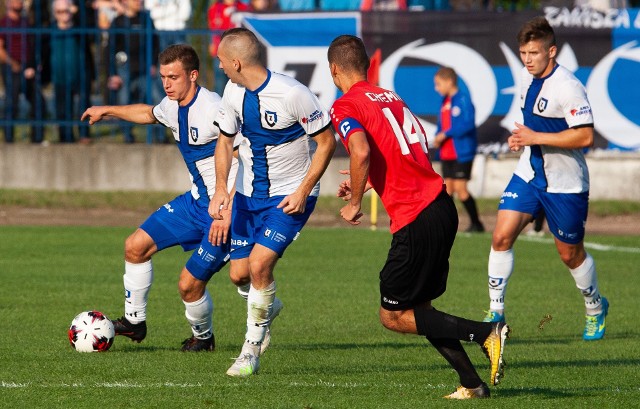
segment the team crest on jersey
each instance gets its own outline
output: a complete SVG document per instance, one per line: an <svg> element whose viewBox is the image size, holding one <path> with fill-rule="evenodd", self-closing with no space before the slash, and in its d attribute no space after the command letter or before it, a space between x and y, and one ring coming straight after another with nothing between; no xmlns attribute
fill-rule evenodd
<svg viewBox="0 0 640 409"><path fill-rule="evenodd" d="M192 127L190 127L189 132L191 139L193 142L197 142L198 138L198 128Z"/></svg>
<svg viewBox="0 0 640 409"><path fill-rule="evenodd" d="M277 122L277 113L272 111L265 111L264 118L266 123L271 127L275 126L275 125Z"/></svg>
<svg viewBox="0 0 640 409"><path fill-rule="evenodd" d="M539 112L543 112L546 109L548 102L549 101L545 98L540 98L540 99L538 102L538 110Z"/></svg>

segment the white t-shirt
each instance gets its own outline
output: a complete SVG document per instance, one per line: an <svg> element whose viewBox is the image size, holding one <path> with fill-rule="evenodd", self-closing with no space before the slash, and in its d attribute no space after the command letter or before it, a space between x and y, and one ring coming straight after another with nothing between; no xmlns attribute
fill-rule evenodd
<svg viewBox="0 0 640 409"><path fill-rule="evenodd" d="M567 68L557 65L549 76L542 78L534 78L524 67L522 71L522 85L520 95L524 125L538 132L558 133L567 129L586 126L593 127L593 118L590 104L587 98L585 87ZM581 193L589 190L589 175L583 149L567 149L543 145L526 146L514 173L538 188L551 193Z"/></svg>
<svg viewBox="0 0 640 409"><path fill-rule="evenodd" d="M246 196L262 198L291 194L296 190L308 172L316 144L310 137L326 129L330 124L330 119L317 98L308 88L291 77L269 71L265 83L253 92L229 81L226 86L220 110L215 120L223 134L233 135L241 131L244 137L239 148L240 164L236 181L236 191ZM310 194L316 197L319 193L319 183Z"/></svg>

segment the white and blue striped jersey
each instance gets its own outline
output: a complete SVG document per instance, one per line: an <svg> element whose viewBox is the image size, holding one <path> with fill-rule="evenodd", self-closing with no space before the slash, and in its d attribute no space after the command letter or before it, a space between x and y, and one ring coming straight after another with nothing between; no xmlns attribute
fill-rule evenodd
<svg viewBox="0 0 640 409"><path fill-rule="evenodd" d="M570 128L593 127L593 116L584 86L571 72L562 66L556 65L551 74L542 78L534 78L524 67L522 71L521 94L520 92L521 106L524 119L524 125L538 132L557 133ZM550 193L581 193L589 190L589 175L583 149L566 149L544 145L525 146L515 171L516 175L536 187Z"/></svg>
<svg viewBox="0 0 640 409"><path fill-rule="evenodd" d="M234 135L240 131L244 137L239 147L240 163L236 180L236 192L250 197L263 198L291 194L296 190L307 173L317 144L310 138L330 126L330 119L317 98L308 88L291 77L267 71L267 79L257 90L251 91L229 81L224 92L220 109L215 121L224 135ZM319 182L310 194L316 197L319 193Z"/></svg>
<svg viewBox="0 0 640 409"><path fill-rule="evenodd" d="M204 206L208 206L210 196L214 194L216 181L214 155L216 143L219 135L219 129L214 123L214 118L220 106L221 98L217 94L202 87L198 86L196 94L191 102L185 106L179 106L178 102L165 97L160 103L153 108L153 114L159 122L170 128L187 167L192 184L191 193L196 200ZM235 162L229 174L229 182L231 187L236 174L237 162Z"/></svg>

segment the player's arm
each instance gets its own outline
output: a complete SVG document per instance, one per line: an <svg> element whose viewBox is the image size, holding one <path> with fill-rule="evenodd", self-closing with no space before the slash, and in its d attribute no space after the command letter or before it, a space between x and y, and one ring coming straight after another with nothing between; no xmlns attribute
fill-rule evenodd
<svg viewBox="0 0 640 409"><path fill-rule="evenodd" d="M591 147L594 141L593 126L583 126L574 128L570 128L557 133L536 132L522 124L515 123L516 128L512 132L512 134L508 141L511 151L519 151L523 146L540 145L544 145L567 149L578 149Z"/></svg>
<svg viewBox="0 0 640 409"><path fill-rule="evenodd" d="M459 138L475 128L475 110L469 97L462 95L457 99L456 104L452 109L460 110L459 115L451 115L451 128L444 133L446 137L455 138Z"/></svg>
<svg viewBox="0 0 640 409"><path fill-rule="evenodd" d="M360 224L359 218L362 216L361 207L363 196L368 186L367 182L368 178L369 170L370 148L364 131L355 131L349 137L348 142L348 146L350 157L350 201L340 211L341 217L351 224L355 225Z"/></svg>
<svg viewBox="0 0 640 409"><path fill-rule="evenodd" d="M309 169L299 186L293 194L286 196L278 206L278 208L282 208L285 214L299 214L304 212L306 205L306 200L317 183L326 170L336 148L336 140L332 129L329 123L321 132L314 135L313 137L317 144L317 148L315 154L313 155Z"/></svg>
<svg viewBox="0 0 640 409"><path fill-rule="evenodd" d="M153 113L153 106L144 104L130 104L132 105L112 106L93 106L89 108L82 114L81 119L82 120L88 119L90 125L100 121L106 117L112 117L139 124L152 124L159 123Z"/></svg>
<svg viewBox="0 0 640 409"><path fill-rule="evenodd" d="M216 185L214 194L211 199L209 206L209 213L214 219L221 220L225 217L220 210L230 210L231 198L228 189L228 179L234 151L234 137L221 133L217 141L215 152Z"/></svg>

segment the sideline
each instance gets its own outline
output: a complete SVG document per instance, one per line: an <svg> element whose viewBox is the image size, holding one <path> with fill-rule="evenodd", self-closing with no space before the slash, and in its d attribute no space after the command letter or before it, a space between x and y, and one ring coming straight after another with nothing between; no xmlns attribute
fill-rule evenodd
<svg viewBox="0 0 640 409"><path fill-rule="evenodd" d="M584 247L590 249L602 251L615 252L631 253L640 254L640 248L636 247L625 247L589 242L584 242ZM536 242L549 243L554 244L554 240L550 238L540 237L532 237L524 235L520 235L517 240L523 240L532 242Z"/></svg>

